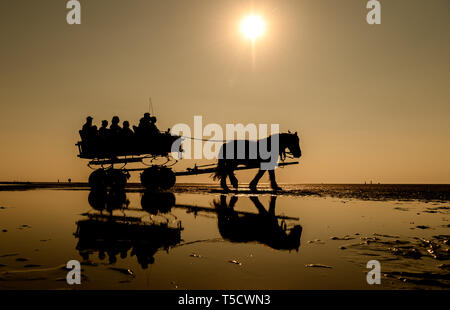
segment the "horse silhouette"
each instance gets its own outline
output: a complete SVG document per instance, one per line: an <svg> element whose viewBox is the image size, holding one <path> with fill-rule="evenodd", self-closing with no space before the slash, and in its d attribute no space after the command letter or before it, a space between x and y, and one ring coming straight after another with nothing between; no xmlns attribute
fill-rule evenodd
<svg viewBox="0 0 450 310"><path fill-rule="evenodd" d="M223 144L219 152L219 158L214 177L214 179L219 179L221 187L226 191L229 190L226 182L228 176L234 189L238 189L238 181L234 173L237 166L242 165L252 168L260 168L258 172L249 185L251 190L256 191L258 182L267 170L261 168L263 164L268 164L273 160L277 161L279 156L283 161L286 157L286 153L291 153L293 157L297 158L301 157L301 152L298 134L289 132L272 135L267 138L255 141L243 140L233 140ZM274 165L273 169L269 169L270 180L272 189L277 190L281 190L276 181L275 176ZM272 150L272 142L274 138L278 140L278 149ZM263 158L261 154L270 152L271 158ZM287 152L286 149L290 150Z"/></svg>
<svg viewBox="0 0 450 310"><path fill-rule="evenodd" d="M298 251L300 244L300 240L302 228L299 224L287 230L285 223L279 224L275 214L276 196L271 196L269 211L266 210L257 197L249 197L258 210L258 214L248 214L242 215L235 211L234 207L238 199L237 195L232 197L227 205L226 195L221 195L220 201L215 200L213 203L216 209L218 217L218 228L220 233L223 238L232 242L239 242L243 243L256 242L266 245L277 250L290 250L294 249Z"/></svg>

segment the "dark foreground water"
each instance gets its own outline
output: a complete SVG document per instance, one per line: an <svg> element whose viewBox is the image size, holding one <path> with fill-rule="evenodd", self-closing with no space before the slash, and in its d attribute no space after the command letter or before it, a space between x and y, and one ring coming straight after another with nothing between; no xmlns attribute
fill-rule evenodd
<svg viewBox="0 0 450 310"><path fill-rule="evenodd" d="M216 186L202 185L179 185L170 193L143 193L139 187L132 187L125 193L93 193L82 186L16 186L6 185L0 191L0 289L303 289L445 289L450 287L450 263L448 250L450 204L449 199L450 187L445 185L407 185L403 186L369 185L284 185L285 191L277 194L264 190L254 195L243 189L224 196ZM70 260L79 260L82 266L82 285L70 286L66 283L67 270L64 265ZM378 260L381 265L381 285L368 285L366 278L367 272L366 263L371 260Z"/></svg>

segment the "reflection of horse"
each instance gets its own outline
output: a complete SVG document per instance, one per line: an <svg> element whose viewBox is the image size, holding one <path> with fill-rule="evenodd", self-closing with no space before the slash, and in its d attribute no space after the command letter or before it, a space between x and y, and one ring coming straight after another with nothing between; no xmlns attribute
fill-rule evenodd
<svg viewBox="0 0 450 310"><path fill-rule="evenodd" d="M262 158L261 155L267 152L267 155L276 156L272 160L278 161L278 155L283 161L286 156L286 148L296 158L301 157L301 150L299 144L299 138L297 133L280 133L258 141L240 140L234 140L223 144L219 152L219 158L216 172L214 178L220 180L221 187L225 190L229 190L225 180L229 177L233 187L238 189L238 181L233 172L239 164L248 167L260 168L257 174L249 185L250 189L255 190L260 179L264 174L266 170L261 169L261 163L269 163L272 158ZM277 184L275 178L275 171L269 169L269 174L271 183L271 187L275 190L281 190ZM277 140L271 140L278 138L278 150L271 152L271 142ZM229 153L227 153L227 148Z"/></svg>
<svg viewBox="0 0 450 310"><path fill-rule="evenodd" d="M300 246L300 240L302 229L301 225L296 225L292 228L288 230L285 225L279 225L275 212L276 196L271 196L269 209L268 212L260 202L257 197L249 197L259 212L258 214L246 214L242 216L233 209L238 199L237 195L232 197L229 204L227 204L226 195L221 195L220 201L214 201L214 205L216 209L218 217L218 225L219 231L223 238L233 242L251 242L255 241L260 243L265 244L274 249L281 250L289 250L294 249L298 250Z"/></svg>

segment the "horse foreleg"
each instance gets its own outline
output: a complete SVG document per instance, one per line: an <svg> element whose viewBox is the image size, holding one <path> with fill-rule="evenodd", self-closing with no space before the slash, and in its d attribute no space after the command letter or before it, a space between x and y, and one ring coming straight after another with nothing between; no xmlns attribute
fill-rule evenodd
<svg viewBox="0 0 450 310"><path fill-rule="evenodd" d="M269 170L269 175L271 184L271 188L274 190L281 190L281 187L279 187L276 181L275 176L275 170Z"/></svg>
<svg viewBox="0 0 450 310"><path fill-rule="evenodd" d="M252 191L256 191L257 189L257 185L262 176L264 175L265 171L265 170L260 169L252 181L250 182L249 187Z"/></svg>

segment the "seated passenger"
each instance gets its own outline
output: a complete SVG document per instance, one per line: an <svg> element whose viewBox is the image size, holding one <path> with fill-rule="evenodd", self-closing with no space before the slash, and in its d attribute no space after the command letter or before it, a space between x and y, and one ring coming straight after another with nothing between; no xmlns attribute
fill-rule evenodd
<svg viewBox="0 0 450 310"><path fill-rule="evenodd" d="M100 150L101 148L102 152L107 152L109 149L110 129L109 131L108 126L108 122L107 120L103 120L101 124L102 124L100 129L98 130L99 142Z"/></svg>
<svg viewBox="0 0 450 310"><path fill-rule="evenodd" d="M83 152L90 153L94 152L94 148L96 147L97 137L97 127L91 123L93 119L90 115L86 118L86 122L82 127L82 131L81 129L80 134L84 147Z"/></svg>
<svg viewBox="0 0 450 310"><path fill-rule="evenodd" d="M120 120L118 116L114 116L112 119L111 124L109 130L109 146L111 150L115 151L119 151L121 148L121 140L120 142L121 137L121 133L122 129L119 124Z"/></svg>
<svg viewBox="0 0 450 310"><path fill-rule="evenodd" d="M124 121L123 123L123 127L121 131L120 138L120 143L125 152L133 152L134 146L134 138L135 134L131 128L130 129L130 125L128 121Z"/></svg>
<svg viewBox="0 0 450 310"><path fill-rule="evenodd" d="M156 117L151 117L150 120L150 126L149 131L151 135L156 135L160 133L156 125L156 121L157 121Z"/></svg>
<svg viewBox="0 0 450 310"><path fill-rule="evenodd" d="M120 122L120 120L118 116L114 116L112 119L112 120L110 128L110 132L111 136L116 137L118 137L120 134L122 129L119 124Z"/></svg>
<svg viewBox="0 0 450 310"><path fill-rule="evenodd" d="M86 123L82 126L82 139L91 139L97 136L97 127L94 125L92 123L93 118L90 116L89 115L86 119Z"/></svg>
<svg viewBox="0 0 450 310"><path fill-rule="evenodd" d="M102 124L101 128L99 129L98 134L100 138L100 139L104 140L104 141L108 139L109 135L109 129L107 128L108 126L108 122L107 120L103 120L101 124Z"/></svg>
<svg viewBox="0 0 450 310"><path fill-rule="evenodd" d="M133 131L130 127L130 125L128 121L124 121L123 124L122 132L122 137L127 138L132 138L134 136L134 132Z"/></svg>
<svg viewBox="0 0 450 310"><path fill-rule="evenodd" d="M150 124L151 120L150 113L145 113L144 116L140 120L138 128L139 128L141 132L147 132L149 130L151 125Z"/></svg>

